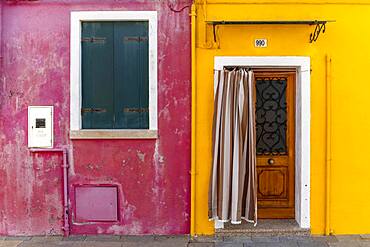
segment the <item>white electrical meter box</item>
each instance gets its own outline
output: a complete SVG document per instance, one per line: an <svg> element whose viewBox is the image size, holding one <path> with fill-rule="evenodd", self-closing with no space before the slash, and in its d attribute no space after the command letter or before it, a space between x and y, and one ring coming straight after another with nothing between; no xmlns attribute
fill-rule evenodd
<svg viewBox="0 0 370 247"><path fill-rule="evenodd" d="M28 109L28 147L33 148L53 148L53 106L29 106Z"/></svg>

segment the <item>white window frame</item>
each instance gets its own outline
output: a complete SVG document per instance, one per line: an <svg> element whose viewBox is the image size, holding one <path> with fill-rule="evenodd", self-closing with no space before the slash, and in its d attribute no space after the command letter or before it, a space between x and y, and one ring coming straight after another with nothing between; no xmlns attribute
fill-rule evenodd
<svg viewBox="0 0 370 247"><path fill-rule="evenodd" d="M70 53L70 139L148 139L157 138L157 11L72 11L71 16ZM83 21L149 21L149 112L149 129L82 129L81 109L82 105L81 54L81 26Z"/></svg>
<svg viewBox="0 0 370 247"><path fill-rule="evenodd" d="M214 60L214 70L221 70L228 66L245 66L253 68L263 67L264 68L296 68L297 72L296 87L295 98L296 96L296 110L295 121L296 125L295 142L295 219L301 228L310 228L310 57L296 56L216 56ZM223 228L223 223L215 221L215 228Z"/></svg>

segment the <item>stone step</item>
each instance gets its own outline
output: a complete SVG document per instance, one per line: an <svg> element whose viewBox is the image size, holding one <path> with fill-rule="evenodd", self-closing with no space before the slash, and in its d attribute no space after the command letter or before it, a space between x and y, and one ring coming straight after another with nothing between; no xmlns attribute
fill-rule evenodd
<svg viewBox="0 0 370 247"><path fill-rule="evenodd" d="M224 229L216 229L216 235L221 237L226 236L253 236L251 237L260 236L264 237L281 236L310 236L310 230L299 227L295 220L260 220L256 227L252 224L243 222L242 224L238 225L233 225L229 223L225 223Z"/></svg>
<svg viewBox="0 0 370 247"><path fill-rule="evenodd" d="M310 236L310 231L308 230L303 229L303 230L290 231L280 230L263 231L259 230L253 231L246 231L238 230L240 231L230 230L216 231L215 235L219 237L230 236L239 236L264 237L285 236Z"/></svg>

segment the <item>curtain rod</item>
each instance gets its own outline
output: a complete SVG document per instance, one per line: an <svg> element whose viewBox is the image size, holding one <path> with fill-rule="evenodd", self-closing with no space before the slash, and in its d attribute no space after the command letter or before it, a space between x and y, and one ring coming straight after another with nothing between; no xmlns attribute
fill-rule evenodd
<svg viewBox="0 0 370 247"><path fill-rule="evenodd" d="M315 25L315 29L314 30L310 35L309 39L310 43L315 42L316 42L320 34L320 33L324 33L326 28L326 24L329 22L335 22L335 20L248 20L230 21L218 20L215 20L211 21L205 21L207 24L212 25L213 29L213 34L214 42L218 43L217 42L216 33L216 27L219 25L279 25L311 25L309 26Z"/></svg>

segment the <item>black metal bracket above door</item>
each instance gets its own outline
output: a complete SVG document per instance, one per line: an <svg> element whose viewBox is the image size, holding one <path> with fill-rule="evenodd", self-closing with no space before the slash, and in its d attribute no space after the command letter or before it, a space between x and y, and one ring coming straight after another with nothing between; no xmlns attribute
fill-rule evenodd
<svg viewBox="0 0 370 247"><path fill-rule="evenodd" d="M287 21L277 20L275 21L206 21L207 24L212 25L213 29L213 36L214 42L217 42L216 27L219 25L308 25L312 26L315 25L315 27L314 31L310 34L310 38L309 39L310 43L315 42L316 42L320 34L325 32L327 22L336 22L333 20L291 20Z"/></svg>
<svg viewBox="0 0 370 247"><path fill-rule="evenodd" d="M315 29L310 35L310 43L315 42L316 42L321 32L324 33L325 33L326 26L326 22L322 22L324 23L317 23L315 27Z"/></svg>

